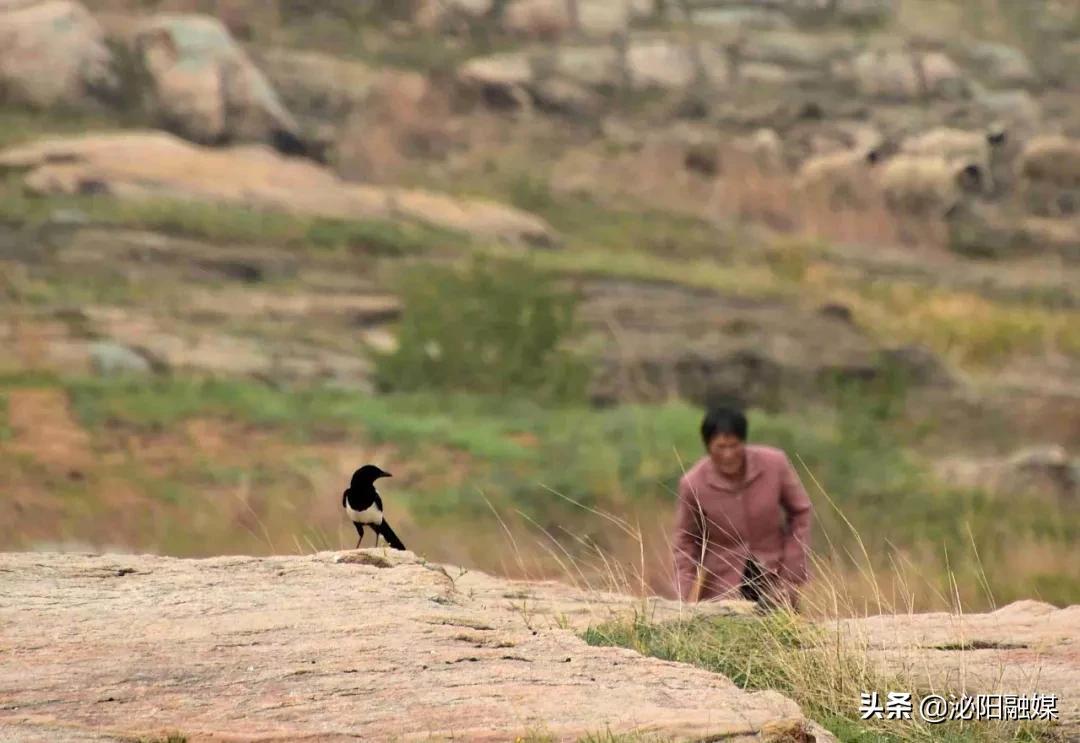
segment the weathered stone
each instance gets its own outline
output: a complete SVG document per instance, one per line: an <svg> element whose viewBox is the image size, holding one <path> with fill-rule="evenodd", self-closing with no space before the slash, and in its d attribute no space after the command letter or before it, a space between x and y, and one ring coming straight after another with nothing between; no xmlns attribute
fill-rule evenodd
<svg viewBox="0 0 1080 743"><path fill-rule="evenodd" d="M833 37L804 33L778 31L759 33L748 36L740 47L740 57L750 61L799 68L823 68L834 58L843 56L850 52L852 43L845 37Z"/></svg>
<svg viewBox="0 0 1080 743"><path fill-rule="evenodd" d="M920 55L898 49L867 50L856 56L851 63L850 70L857 92L868 97L896 101L907 101L927 97L952 99L965 97L971 93L970 83L956 64L943 52L930 52ZM847 63L840 62L839 69L843 68Z"/></svg>
<svg viewBox="0 0 1080 743"><path fill-rule="evenodd" d="M1042 496L1064 504L1076 504L1080 496L1080 458L1071 456L1062 445L1039 445L1020 450L1004 459L977 459L956 457L943 460L936 465L939 475L951 482L974 488L980 488L1005 497L1012 497L1018 494Z"/></svg>
<svg viewBox="0 0 1080 743"><path fill-rule="evenodd" d="M696 72L689 48L672 40L658 39L633 40L628 47L626 61L631 85L637 89L657 88L662 89L678 89L687 87L694 81Z"/></svg>
<svg viewBox="0 0 1080 743"><path fill-rule="evenodd" d="M173 730L190 739L437 740L503 741L538 732L557 741L635 732L671 739L760 741L772 730L800 728L801 739L827 743L836 739L804 717L797 704L773 691L745 692L721 675L682 664L644 657L629 649L589 646L574 633L589 625L644 610L652 620L702 614L723 615L750 611L747 602L712 602L689 608L672 601L581 590L551 582L510 581L425 561L410 553L371 549L300 557L223 557L197 561L133 555L0 554L0 581L6 599L0 605L6 647L19 661L0 665L0 738L80 740L160 737Z"/></svg>
<svg viewBox="0 0 1080 743"><path fill-rule="evenodd" d="M983 42L972 47L969 53L972 60L977 67L977 71L994 83L1000 85L1030 85L1038 80L1031 62L1021 50L1002 44Z"/></svg>
<svg viewBox="0 0 1080 743"><path fill-rule="evenodd" d="M834 19L842 23L857 24L862 25L883 23L891 19L895 13L897 4L896 0L835 0L831 5L831 11L834 15Z"/></svg>
<svg viewBox="0 0 1080 743"><path fill-rule="evenodd" d="M1061 733L1067 741L1080 733L1080 658L1076 646L1076 629L1080 624L1080 604L1061 609L1043 602L1024 599L985 614L956 613L901 614L842 620L823 624L823 629L838 634L841 645L851 653L868 656L877 671L886 674L918 672L929 688L969 694L1056 694Z"/></svg>
<svg viewBox="0 0 1080 743"><path fill-rule="evenodd" d="M920 75L914 60L909 53L897 50L869 50L855 57L852 63L852 72L856 89L859 94L869 97L890 100L911 100L919 97L922 93Z"/></svg>
<svg viewBox="0 0 1080 743"><path fill-rule="evenodd" d="M82 5L64 0L0 4L0 101L39 107L63 106L77 108L93 105L96 99L114 93L117 82L111 68L112 60L102 28Z"/></svg>
<svg viewBox="0 0 1080 743"><path fill-rule="evenodd" d="M622 80L618 55L614 48L609 46L570 46L558 48L549 63L551 73L565 77L573 81L595 88L612 88L620 84Z"/></svg>
<svg viewBox="0 0 1080 743"><path fill-rule="evenodd" d="M530 60L527 55L517 52L506 53L471 59L462 66L460 73L462 78L482 84L511 85L524 85L531 81L534 77Z"/></svg>
<svg viewBox="0 0 1080 743"><path fill-rule="evenodd" d="M802 320L797 331L790 326L790 308L782 301L746 300L706 292L633 282L595 281L586 286L581 315L594 328L609 328L600 347L605 348L589 391L595 404L660 400L675 396L702 404L719 397L736 396L751 404L774 409L788 399L804 400L822 391L821 380L838 369L861 369L871 376L885 370L872 341L864 337L856 326L840 324L821 315L810 315Z"/></svg>
<svg viewBox="0 0 1080 743"><path fill-rule="evenodd" d="M151 369L151 364L142 354L126 346L111 342L102 341L91 344L90 349L90 356L93 367L97 373L105 376L120 375L139 375L149 373Z"/></svg>
<svg viewBox="0 0 1080 743"><path fill-rule="evenodd" d="M415 5L413 22L417 27L430 32L436 32L464 28L491 13L495 5L494 0L422 0Z"/></svg>
<svg viewBox="0 0 1080 743"><path fill-rule="evenodd" d="M343 121L349 114L362 107L380 72L359 61L332 56L315 51L280 48L271 48L259 53L258 59L269 80L289 109L306 117L335 122Z"/></svg>
<svg viewBox="0 0 1080 743"><path fill-rule="evenodd" d="M538 106L543 109L554 112L584 119L592 119L602 108L602 100L599 95L584 86L565 79L553 78L536 83L532 89L532 94Z"/></svg>
<svg viewBox="0 0 1080 743"><path fill-rule="evenodd" d="M603 38L625 31L634 17L643 17L651 14L647 3L613 2L609 0L512 0L502 12L502 26L506 31L531 37L552 38L574 31L591 38ZM571 11L576 7L576 19Z"/></svg>
<svg viewBox="0 0 1080 743"><path fill-rule="evenodd" d="M788 16L781 12L774 10L749 7L737 8L704 8L693 12L693 21L695 25L727 31L757 31L790 30L795 26Z"/></svg>
<svg viewBox="0 0 1080 743"><path fill-rule="evenodd" d="M459 80L467 87L476 90L490 103L519 106L525 95L525 91L535 78L531 61L527 55L517 52L506 53L471 59L462 66L458 73Z"/></svg>
<svg viewBox="0 0 1080 743"><path fill-rule="evenodd" d="M796 75L789 69L777 64L748 62L739 65L738 74L740 83L752 85L766 85L783 87L791 85L796 79Z"/></svg>
<svg viewBox="0 0 1080 743"><path fill-rule="evenodd" d="M954 386L956 381L939 356L923 346L913 345L906 345L882 350L882 356L887 372L899 374L903 382L914 385L945 387Z"/></svg>
<svg viewBox="0 0 1080 743"><path fill-rule="evenodd" d="M504 8L501 19L502 28L510 33L542 38L556 38L570 31L572 27L572 20L566 0L513 0Z"/></svg>
<svg viewBox="0 0 1080 743"><path fill-rule="evenodd" d="M145 22L136 34L134 42L137 54L153 81L152 92L155 111L164 125L189 140L204 144L232 142L265 142L291 153L303 152L299 126L282 104L274 90L217 18L194 15L160 15Z"/></svg>
<svg viewBox="0 0 1080 743"><path fill-rule="evenodd" d="M576 0L578 9L578 29L587 36L591 37L602 38L623 32L627 29L634 14L630 2L612 2L612 0Z"/></svg>
<svg viewBox="0 0 1080 743"><path fill-rule="evenodd" d="M923 94L932 97L952 99L965 97L970 91L969 83L964 74L952 59L942 52L930 52L921 56L918 61L921 71Z"/></svg>
<svg viewBox="0 0 1080 743"><path fill-rule="evenodd" d="M1024 90L985 91L976 95L976 107L982 111L982 120L998 121L1007 128L1011 136L1019 140L1024 140L1039 129L1043 117L1040 105L1030 93Z"/></svg>
<svg viewBox="0 0 1080 743"><path fill-rule="evenodd" d="M285 157L260 144L218 150L194 145L162 132L127 132L70 139L48 140L0 152L0 167L28 171L24 181L32 191L44 194L99 193L127 199L184 199L346 219L399 219L422 222L475 235L547 247L555 243L554 234L542 219L508 206L482 200L459 200L446 195L418 190L386 188L345 182L328 169L306 160Z"/></svg>

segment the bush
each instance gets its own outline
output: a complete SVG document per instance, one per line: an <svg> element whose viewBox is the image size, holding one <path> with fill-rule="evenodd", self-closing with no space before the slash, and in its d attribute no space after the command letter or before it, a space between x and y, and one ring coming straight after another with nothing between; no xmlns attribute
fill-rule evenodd
<svg viewBox="0 0 1080 743"><path fill-rule="evenodd" d="M399 346L394 353L376 355L376 381L382 390L406 391L425 389L455 390L494 394L521 392L567 403L583 399L588 373L583 360L563 347L575 332L576 296L556 285L551 278L524 261L477 258L467 270L430 266L413 269L404 276L401 287L404 309L399 331Z"/></svg>

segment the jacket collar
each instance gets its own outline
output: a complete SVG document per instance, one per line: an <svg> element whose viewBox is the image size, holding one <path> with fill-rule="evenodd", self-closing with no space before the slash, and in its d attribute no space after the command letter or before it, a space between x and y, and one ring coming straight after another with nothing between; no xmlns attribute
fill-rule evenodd
<svg viewBox="0 0 1080 743"><path fill-rule="evenodd" d="M724 490L734 492L749 484L759 476L763 470L763 466L757 448L747 444L745 448L746 465L744 479L740 482L731 480L725 477L718 472L711 460L707 459L706 464L709 474L709 481L717 487Z"/></svg>

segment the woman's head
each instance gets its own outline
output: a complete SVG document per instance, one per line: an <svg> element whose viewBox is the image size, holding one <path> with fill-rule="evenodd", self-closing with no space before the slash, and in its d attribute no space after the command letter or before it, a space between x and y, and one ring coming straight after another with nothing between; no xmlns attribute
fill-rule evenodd
<svg viewBox="0 0 1080 743"><path fill-rule="evenodd" d="M739 408L732 406L719 406L708 409L701 425L701 435L706 449L715 466L722 474L731 476L738 475L744 466L745 446L748 426L746 417Z"/></svg>

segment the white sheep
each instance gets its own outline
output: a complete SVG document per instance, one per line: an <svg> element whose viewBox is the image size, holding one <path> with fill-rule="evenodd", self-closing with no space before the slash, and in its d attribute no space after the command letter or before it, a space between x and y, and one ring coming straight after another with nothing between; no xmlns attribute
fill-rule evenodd
<svg viewBox="0 0 1080 743"><path fill-rule="evenodd" d="M910 216L934 218L947 217L969 194L986 192L986 173L980 166L961 160L952 160L939 156L899 154L886 162L880 169L879 185L887 206L895 213Z"/></svg>
<svg viewBox="0 0 1080 743"><path fill-rule="evenodd" d="M1032 139L1024 149L1019 159L1019 173L1023 178L1059 188L1080 188L1080 140L1058 135L1045 135Z"/></svg>
<svg viewBox="0 0 1080 743"><path fill-rule="evenodd" d="M1007 146L1008 136L1004 128L996 127L983 131L972 131L941 127L935 128L906 139L900 144L900 153L918 157L941 158L959 167L975 166L984 180L982 187L987 194L994 192L998 185L993 176L1002 173L1002 163L1014 154Z"/></svg>
<svg viewBox="0 0 1080 743"><path fill-rule="evenodd" d="M872 192L874 166L880 158L877 150L853 149L809 157L801 166L795 181L796 189L804 198L814 201L827 203L832 209L847 208L861 208L866 206L866 197Z"/></svg>

